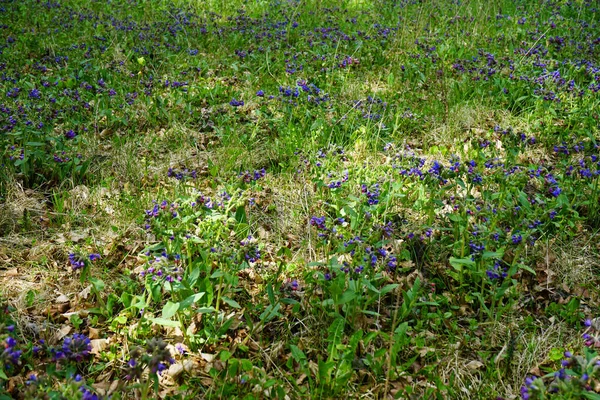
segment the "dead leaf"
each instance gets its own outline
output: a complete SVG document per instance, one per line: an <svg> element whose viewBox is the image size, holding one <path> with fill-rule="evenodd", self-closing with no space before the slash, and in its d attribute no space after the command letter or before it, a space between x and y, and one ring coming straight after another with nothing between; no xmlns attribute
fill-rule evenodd
<svg viewBox="0 0 600 400"><path fill-rule="evenodd" d="M90 339L98 339L100 338L99 333L100 333L99 329L93 328L90 327L88 330L88 335Z"/></svg>
<svg viewBox="0 0 600 400"><path fill-rule="evenodd" d="M4 274L5 277L15 277L19 275L18 268L10 268L12 269L8 269Z"/></svg>
<svg viewBox="0 0 600 400"><path fill-rule="evenodd" d="M296 381L296 385L300 386L301 384L302 386L303 381L306 379L307 375L303 373L304 374L301 374L299 378Z"/></svg>
<svg viewBox="0 0 600 400"><path fill-rule="evenodd" d="M466 367L470 370L474 371L480 369L485 365L479 361L475 360L473 360L466 364Z"/></svg>
<svg viewBox="0 0 600 400"><path fill-rule="evenodd" d="M167 373L172 377L175 379L176 378L184 372L184 366L180 363L173 363L175 364L171 364L169 368Z"/></svg>
<svg viewBox="0 0 600 400"><path fill-rule="evenodd" d="M92 354L99 356L102 351L106 349L109 343L109 339L94 339L90 341L90 343L92 348L90 352Z"/></svg>
<svg viewBox="0 0 600 400"><path fill-rule="evenodd" d="M58 303L65 303L69 302L69 298L66 295L62 294L61 294L54 300Z"/></svg>
<svg viewBox="0 0 600 400"><path fill-rule="evenodd" d="M183 363L184 370L188 373L191 374L196 374L199 370L199 363L196 361L190 359L186 359Z"/></svg>
<svg viewBox="0 0 600 400"><path fill-rule="evenodd" d="M87 299L92 289L92 285L90 285L88 286L80 292L79 291L78 297L81 299Z"/></svg>
<svg viewBox="0 0 600 400"><path fill-rule="evenodd" d="M87 236L87 235L88 234L84 233L71 232L70 235L71 240L73 243L77 243L84 240Z"/></svg>
<svg viewBox="0 0 600 400"><path fill-rule="evenodd" d="M72 328L72 327L68 325L64 325L55 335L55 339L56 341L60 341L61 340L71 332Z"/></svg>
<svg viewBox="0 0 600 400"><path fill-rule="evenodd" d="M536 376L542 376L544 375L541 371L539 367L540 366L535 366L529 370L529 373Z"/></svg>

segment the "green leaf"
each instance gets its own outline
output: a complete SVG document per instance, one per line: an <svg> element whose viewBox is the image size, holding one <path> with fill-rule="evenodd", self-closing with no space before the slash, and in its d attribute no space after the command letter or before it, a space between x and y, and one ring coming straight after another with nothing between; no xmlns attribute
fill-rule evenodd
<svg viewBox="0 0 600 400"><path fill-rule="evenodd" d="M232 353L226 350L222 350L219 355L220 360L224 362L231 358L232 354Z"/></svg>
<svg viewBox="0 0 600 400"><path fill-rule="evenodd" d="M285 257L290 258L292 257L292 253L290 249L287 247L283 246L278 250L277 255L279 257Z"/></svg>
<svg viewBox="0 0 600 400"><path fill-rule="evenodd" d="M118 324L125 324L127 321L127 317L123 315L122 315L115 317L113 320L113 322L116 322Z"/></svg>
<svg viewBox="0 0 600 400"><path fill-rule="evenodd" d="M0 369L0 379L8 380L8 378L3 369L1 367Z"/></svg>
<svg viewBox="0 0 600 400"><path fill-rule="evenodd" d="M461 270L462 266L471 266L475 265L475 261L474 261L469 258L463 258L457 259L459 258L450 257L449 261L452 267L453 267L457 270Z"/></svg>
<svg viewBox="0 0 600 400"><path fill-rule="evenodd" d="M537 275L536 274L535 270L534 270L530 267L524 264L519 263L517 266L520 269L522 269L527 271L533 274L533 275Z"/></svg>
<svg viewBox="0 0 600 400"><path fill-rule="evenodd" d="M299 364L303 364L306 359L306 355L298 347L294 345L290 345L290 348L292 356Z"/></svg>
<svg viewBox="0 0 600 400"><path fill-rule="evenodd" d="M503 250L495 252L487 251L482 254L482 258L485 259L501 259L503 256L504 252Z"/></svg>
<svg viewBox="0 0 600 400"><path fill-rule="evenodd" d="M202 293L196 293L188 297L181 302L179 304L179 310L183 310L190 307L193 303L194 304L203 297L205 293L201 292Z"/></svg>
<svg viewBox="0 0 600 400"><path fill-rule="evenodd" d="M239 223L247 223L247 218L245 210L246 209L242 206L241 206L237 208L235 216L235 220Z"/></svg>
<svg viewBox="0 0 600 400"><path fill-rule="evenodd" d="M277 303L274 305L269 305L265 310L260 316L260 320L264 322L268 322L269 321L277 316L281 316L278 312L281 307L281 303Z"/></svg>
<svg viewBox="0 0 600 400"><path fill-rule="evenodd" d="M350 290L346 290L342 295L336 303L338 305L342 305L347 303L355 299L357 296L356 292Z"/></svg>
<svg viewBox="0 0 600 400"><path fill-rule="evenodd" d="M180 303L176 303L169 301L164 305L162 312L162 318L167 319L169 319L176 314L180 307Z"/></svg>
<svg viewBox="0 0 600 400"><path fill-rule="evenodd" d="M238 309L242 308L241 307L236 301L225 296L224 297L223 295L222 300L231 307Z"/></svg>
<svg viewBox="0 0 600 400"><path fill-rule="evenodd" d="M212 274L210 278L212 279L219 278L223 276L224 276L224 272L220 270L217 270Z"/></svg>
<svg viewBox="0 0 600 400"><path fill-rule="evenodd" d="M93 285L95 290L98 292L103 292L105 288L105 283L100 279L91 277L89 280Z"/></svg>
<svg viewBox="0 0 600 400"><path fill-rule="evenodd" d="M273 288L271 284L269 283L266 288L267 294L271 305L275 303L275 298Z"/></svg>
<svg viewBox="0 0 600 400"><path fill-rule="evenodd" d="M563 358L564 350L563 348L552 348L549 353L548 357L551 361L555 362L562 359Z"/></svg>
<svg viewBox="0 0 600 400"><path fill-rule="evenodd" d="M380 290L380 293L382 296L390 292L395 289L400 285L397 284L389 284L385 286Z"/></svg>
<svg viewBox="0 0 600 400"><path fill-rule="evenodd" d="M377 316L375 317L379 317L382 315L374 311L366 310L362 310L362 313L368 315Z"/></svg>
<svg viewBox="0 0 600 400"><path fill-rule="evenodd" d="M341 339L343 335L345 324L344 318L336 318L328 329L328 340L330 344L328 348L329 358L328 356L328 361L335 360L337 357L337 349L339 344L341 344Z"/></svg>
<svg viewBox="0 0 600 400"><path fill-rule="evenodd" d="M152 299L156 302L160 302L161 296L162 287L159 285L154 285L152 286L151 287L151 291Z"/></svg>
<svg viewBox="0 0 600 400"><path fill-rule="evenodd" d="M195 310L195 312L199 314L206 313L211 313L216 311L217 310L213 307L202 307Z"/></svg>
<svg viewBox="0 0 600 400"><path fill-rule="evenodd" d="M460 222L462 221L462 217L458 214L449 214L448 217L448 219L454 222Z"/></svg>
<svg viewBox="0 0 600 400"><path fill-rule="evenodd" d="M243 370L247 372L252 370L253 369L253 365L251 361L247 359L241 359L241 365Z"/></svg>
<svg viewBox="0 0 600 400"><path fill-rule="evenodd" d="M193 268L188 277L188 281L190 286L193 286L196 282L200 275L200 267L197 266Z"/></svg>
<svg viewBox="0 0 600 400"><path fill-rule="evenodd" d="M163 318L149 318L150 321L155 324L164 326L175 327L180 327L180 323L177 321L175 321Z"/></svg>

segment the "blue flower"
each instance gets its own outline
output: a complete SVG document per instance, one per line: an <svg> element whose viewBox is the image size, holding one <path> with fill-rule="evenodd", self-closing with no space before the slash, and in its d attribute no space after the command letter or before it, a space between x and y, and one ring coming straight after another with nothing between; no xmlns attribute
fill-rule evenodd
<svg viewBox="0 0 600 400"><path fill-rule="evenodd" d="M553 197L558 197L562 191L560 187L556 186L552 186L554 187L550 187L549 192Z"/></svg>
<svg viewBox="0 0 600 400"><path fill-rule="evenodd" d="M75 270L85 267L85 263L83 259L78 255L74 253L70 253L69 256L69 261L74 271Z"/></svg>
<svg viewBox="0 0 600 400"><path fill-rule="evenodd" d="M51 349L54 354L54 358L58 360L63 358L74 361L79 362L88 357L92 349L90 340L86 335L76 333L70 337L65 337L62 346L58 349Z"/></svg>
<svg viewBox="0 0 600 400"><path fill-rule="evenodd" d="M75 131L73 130L69 130L64 134L67 140L68 138L69 140L75 138L77 135Z"/></svg>
<svg viewBox="0 0 600 400"><path fill-rule="evenodd" d="M41 93L38 89L34 88L29 93L29 97L33 99L39 99L41 97Z"/></svg>
<svg viewBox="0 0 600 400"><path fill-rule="evenodd" d="M521 243L522 239L522 236L519 234L513 234L511 238L511 240L513 244L517 244Z"/></svg>

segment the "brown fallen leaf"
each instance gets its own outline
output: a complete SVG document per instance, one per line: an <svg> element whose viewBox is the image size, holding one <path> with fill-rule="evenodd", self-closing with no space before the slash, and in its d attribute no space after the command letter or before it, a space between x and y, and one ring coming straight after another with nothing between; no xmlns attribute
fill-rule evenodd
<svg viewBox="0 0 600 400"><path fill-rule="evenodd" d="M5 277L15 277L19 275L18 268L10 268L12 269L8 269L4 274Z"/></svg>
<svg viewBox="0 0 600 400"><path fill-rule="evenodd" d="M90 353L94 355L99 356L101 352L107 348L110 341L110 339L94 339L90 341L90 343L92 348L90 352Z"/></svg>
<svg viewBox="0 0 600 400"><path fill-rule="evenodd" d="M184 366L180 363L173 363L175 364L171 364L167 372L168 374L169 375L175 379L184 372Z"/></svg>
<svg viewBox="0 0 600 400"><path fill-rule="evenodd" d="M99 339L100 337L99 332L100 334L100 330L96 328L90 328L92 327L88 328L88 335L90 339Z"/></svg>
<svg viewBox="0 0 600 400"><path fill-rule="evenodd" d="M70 301L69 297L63 294L60 294L55 300L56 303L68 303Z"/></svg>
<svg viewBox="0 0 600 400"><path fill-rule="evenodd" d="M61 340L71 332L72 328L72 327L68 325L63 325L58 332L56 332L54 336L56 341L60 341Z"/></svg>
<svg viewBox="0 0 600 400"><path fill-rule="evenodd" d="M485 365L479 361L475 360L473 360L466 364L466 367L470 370L474 371L480 369Z"/></svg>
<svg viewBox="0 0 600 400"><path fill-rule="evenodd" d="M88 285L88 286L78 293L77 297L80 299L87 299L92 289L92 285Z"/></svg>

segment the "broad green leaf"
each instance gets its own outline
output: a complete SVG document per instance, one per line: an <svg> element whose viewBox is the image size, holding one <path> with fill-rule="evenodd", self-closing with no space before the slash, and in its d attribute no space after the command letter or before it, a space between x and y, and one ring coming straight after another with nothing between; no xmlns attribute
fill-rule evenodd
<svg viewBox="0 0 600 400"><path fill-rule="evenodd" d="M183 310L190 307L193 303L194 304L203 297L205 293L201 292L202 293L196 293L188 297L178 304L179 304L179 310Z"/></svg>
<svg viewBox="0 0 600 400"><path fill-rule="evenodd" d="M164 326L175 327L179 327L180 323L177 321L175 321L163 318L149 318L150 321L155 324Z"/></svg>
<svg viewBox="0 0 600 400"><path fill-rule="evenodd" d="M306 355L298 347L294 345L290 345L290 348L292 356L299 364L303 364L303 363L306 359Z"/></svg>
<svg viewBox="0 0 600 400"><path fill-rule="evenodd" d="M457 270L461 270L462 266L470 266L475 265L475 261L474 261L469 258L463 258L457 259L459 258L450 257L449 261L452 267L453 267Z"/></svg>
<svg viewBox="0 0 600 400"><path fill-rule="evenodd" d="M224 297L223 295L222 300L231 307L238 309L242 308L241 307L236 301L225 296Z"/></svg>
<svg viewBox="0 0 600 400"><path fill-rule="evenodd" d="M335 304L341 305L345 304L355 299L357 296L356 292L350 290L346 290L338 300Z"/></svg>
<svg viewBox="0 0 600 400"><path fill-rule="evenodd" d="M380 290L380 294L383 295L388 293L395 289L400 285L397 284L389 284L385 286Z"/></svg>
<svg viewBox="0 0 600 400"><path fill-rule="evenodd" d="M176 314L180 307L180 303L176 303L169 301L164 305L162 312L162 318L167 319L169 319Z"/></svg>

